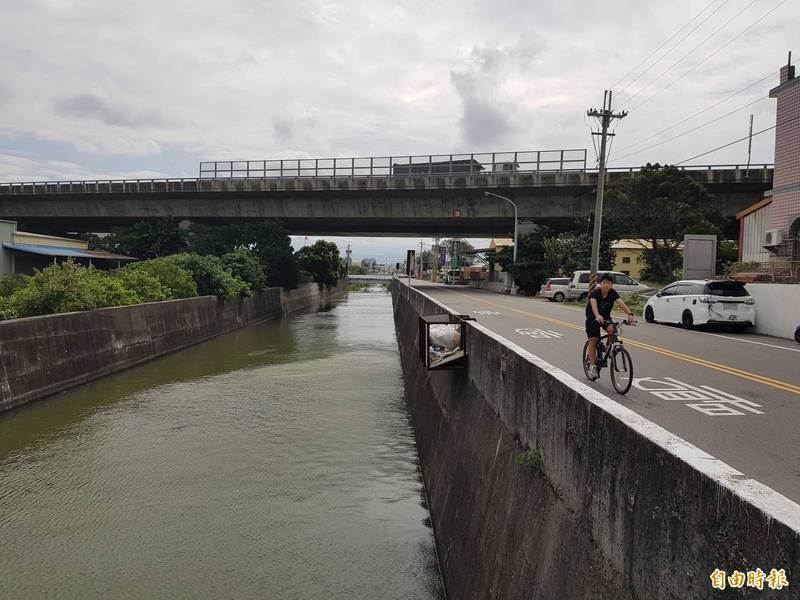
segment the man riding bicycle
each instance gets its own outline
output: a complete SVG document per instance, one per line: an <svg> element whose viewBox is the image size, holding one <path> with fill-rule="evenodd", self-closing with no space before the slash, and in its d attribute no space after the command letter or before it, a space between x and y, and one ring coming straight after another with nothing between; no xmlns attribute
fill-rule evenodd
<svg viewBox="0 0 800 600"><path fill-rule="evenodd" d="M628 317L628 324L635 324L637 319L613 287L613 275L604 272L599 279L599 285L593 289L589 295L586 310L586 332L589 339L588 357L590 362L589 378L593 381L599 378L597 367L597 347L601 334L601 328L610 335L615 334L615 328L611 320L611 313L615 302Z"/></svg>

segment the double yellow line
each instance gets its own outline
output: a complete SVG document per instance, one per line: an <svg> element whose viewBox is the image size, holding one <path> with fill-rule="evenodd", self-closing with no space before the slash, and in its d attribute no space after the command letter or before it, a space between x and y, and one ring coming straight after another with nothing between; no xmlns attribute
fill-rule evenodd
<svg viewBox="0 0 800 600"><path fill-rule="evenodd" d="M800 395L800 386L761 375L710 361L697 357L673 351L639 341L626 338L626 343L630 345L679 360L687 362L755 382L798 395ZM448 289L448 292L474 300L484 304L507 310L546 321L579 331L583 331L584 327L544 315L519 309Z"/></svg>

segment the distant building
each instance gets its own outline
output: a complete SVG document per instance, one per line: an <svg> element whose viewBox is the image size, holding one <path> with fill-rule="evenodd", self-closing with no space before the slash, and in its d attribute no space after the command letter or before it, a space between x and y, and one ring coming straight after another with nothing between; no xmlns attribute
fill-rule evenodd
<svg viewBox="0 0 800 600"><path fill-rule="evenodd" d="M773 182L773 189L764 196L771 196L768 225L763 244L773 255L773 260L787 260L800 261L800 78L795 77L795 68L791 63L791 53L788 63L780 69L779 85L770 91L769 96L777 99L775 139L775 158Z"/></svg>
<svg viewBox="0 0 800 600"><path fill-rule="evenodd" d="M18 231L16 222L0 220L0 274L32 274L35 269L42 269L50 265L70 259L84 265L92 265L101 268L115 268L123 263L136 260L132 257L88 249L88 243L81 240Z"/></svg>
<svg viewBox="0 0 800 600"><path fill-rule="evenodd" d="M365 258L360 261L361 266L369 272L374 272L376 268L376 258Z"/></svg>
<svg viewBox="0 0 800 600"><path fill-rule="evenodd" d="M644 239L622 239L612 243L612 248L615 256L613 270L627 275L634 279L639 280L641 277L641 272L647 265L643 255L644 251L652 248L652 243ZM682 251L682 245L678 247Z"/></svg>

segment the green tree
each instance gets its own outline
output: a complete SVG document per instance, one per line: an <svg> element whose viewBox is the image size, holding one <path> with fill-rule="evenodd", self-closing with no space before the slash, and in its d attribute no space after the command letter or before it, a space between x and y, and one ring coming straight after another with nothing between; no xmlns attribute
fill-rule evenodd
<svg viewBox="0 0 800 600"><path fill-rule="evenodd" d="M0 297L9 297L16 291L26 285L28 277L16 274L5 274L0 277Z"/></svg>
<svg viewBox="0 0 800 600"><path fill-rule="evenodd" d="M248 293L248 284L236 277L224 265L221 258L214 256L204 256L188 253L181 253L162 258L174 264L191 273L199 295L214 295L222 299L232 299Z"/></svg>
<svg viewBox="0 0 800 600"><path fill-rule="evenodd" d="M292 289L297 287L299 271L287 230L273 221L264 220L250 223L222 225L195 224L190 227L187 236L187 242L191 251L199 254L221 256L240 249L250 250L258 255L263 264L268 286L277 286Z"/></svg>
<svg viewBox="0 0 800 600"><path fill-rule="evenodd" d="M155 302L168 300L173 298L169 289L162 285L160 279L143 269L136 269L124 268L113 272L113 275L122 283L123 287L134 294L137 298L137 303Z"/></svg>
<svg viewBox="0 0 800 600"><path fill-rule="evenodd" d="M92 267L82 267L71 260L60 264L52 265L34 274L29 280L27 286L14 292L10 300L11 307L17 316L22 317L87 310L104 307L135 304L139 302L138 296L126 288L118 278Z"/></svg>
<svg viewBox="0 0 800 600"><path fill-rule="evenodd" d="M534 294L540 287L542 283L549 275L549 266L545 259L545 240L552 237L552 233L547 227L537 226L533 232L518 236L518 243L517 262L513 263L513 247L503 247L496 254L496 261L503 269L511 274L520 290L526 294Z"/></svg>
<svg viewBox="0 0 800 600"><path fill-rule="evenodd" d="M104 237L90 236L88 240L90 248L137 257L144 259L161 257L185 251L186 247L180 228L173 218L163 218L165 219L144 220L130 227L120 228L114 228L110 234Z"/></svg>
<svg viewBox="0 0 800 600"><path fill-rule="evenodd" d="M637 237L648 240L652 247L644 250L641 255L648 266L642 271L642 279L658 282L672 280L683 264L679 248L685 234L720 234L724 221L718 211L711 206L711 196L701 184L695 182L683 171L673 166L664 166L648 164L638 173L628 178L619 186L609 190L606 217L610 225L619 231L636 232Z"/></svg>
<svg viewBox="0 0 800 600"><path fill-rule="evenodd" d="M367 274L367 270L363 267L361 265L355 264L351 264L349 268L349 273L353 275L365 275Z"/></svg>
<svg viewBox="0 0 800 600"><path fill-rule="evenodd" d="M267 278L264 270L264 266L258 255L249 250L243 249L238 249L222 256L222 264L236 277L247 283L251 290L264 290L267 286Z"/></svg>
<svg viewBox="0 0 800 600"><path fill-rule="evenodd" d="M191 272L165 257L127 265L121 271L136 271L144 273L158 280L162 287L171 299L177 299L194 297L199 294Z"/></svg>
<svg viewBox="0 0 800 600"><path fill-rule="evenodd" d="M342 263L338 248L335 243L323 240L319 240L312 245L303 247L296 253L297 263L301 269L310 273L318 284L333 288L342 274Z"/></svg>

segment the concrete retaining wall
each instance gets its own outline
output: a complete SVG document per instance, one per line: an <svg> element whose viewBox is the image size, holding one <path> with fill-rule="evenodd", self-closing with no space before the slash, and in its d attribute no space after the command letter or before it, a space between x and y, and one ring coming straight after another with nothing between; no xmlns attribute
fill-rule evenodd
<svg viewBox="0 0 800 600"><path fill-rule="evenodd" d="M746 287L751 296L756 300L756 324L755 331L762 334L785 338L793 339L795 329L800 323L800 284L747 283Z"/></svg>
<svg viewBox="0 0 800 600"><path fill-rule="evenodd" d="M0 322L0 410L4 411L250 324L304 308L315 310L332 299L347 293L347 281L342 281L335 289L320 291L315 283L290 291L273 288L225 304L212 296L10 320Z"/></svg>
<svg viewBox="0 0 800 600"><path fill-rule="evenodd" d="M713 570L785 569L792 588L749 594L761 598L798 598L800 574L800 506L747 477L476 323L467 325L468 370L428 372L418 358L417 315L447 313L447 308L420 292L403 289L392 288L397 336L408 390L408 398L444 577L451 599L670 599L743 597L740 590L712 591L709 577ZM540 468L522 467L515 460L527 448L541 452Z"/></svg>

